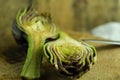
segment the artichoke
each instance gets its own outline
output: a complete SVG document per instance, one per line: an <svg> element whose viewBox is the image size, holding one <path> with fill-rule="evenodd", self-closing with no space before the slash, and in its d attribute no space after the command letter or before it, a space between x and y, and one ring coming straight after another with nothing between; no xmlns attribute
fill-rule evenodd
<svg viewBox="0 0 120 80"><path fill-rule="evenodd" d="M79 42L73 39L66 34L62 32L58 31L54 23L53 23L49 14L41 14L39 15L35 9L31 7L27 7L29 8L24 8L24 9L19 11L17 16L16 19L15 24L12 29L12 30L14 37L19 45L27 51L27 56L20 76L29 79L33 79L40 78L40 70L43 54L45 55L51 64L55 66L56 69L60 71L62 74L72 77L80 76L84 73L88 71L95 62L96 60L96 52L94 47L83 42Z"/></svg>
<svg viewBox="0 0 120 80"><path fill-rule="evenodd" d="M21 74L22 77L29 79L35 79L40 77L40 68L42 60L43 50L43 46L47 41L51 41L57 39L58 37L58 29L57 31L55 24L54 26L54 22L53 24L50 17L48 14L41 14L39 15L35 9L31 7L27 7L29 8L24 8L24 9L19 11L17 16L16 19L15 25L13 27L12 31L15 38L19 45L20 43L27 51L27 55L26 60L23 67Z"/></svg>
<svg viewBox="0 0 120 80"><path fill-rule="evenodd" d="M83 42L79 42L73 39L66 34L62 32L59 33L59 37L58 39L54 41L48 42L45 44L43 50L44 48L44 53L45 55L52 65L54 65L56 69L60 71L60 73L61 73L70 77L79 77L84 73L88 71L95 62L96 60L96 52L93 46L87 44Z"/></svg>

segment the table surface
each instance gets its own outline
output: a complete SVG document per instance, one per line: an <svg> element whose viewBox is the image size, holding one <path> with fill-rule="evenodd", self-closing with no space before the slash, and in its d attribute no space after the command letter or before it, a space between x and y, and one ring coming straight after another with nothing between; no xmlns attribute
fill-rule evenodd
<svg viewBox="0 0 120 80"><path fill-rule="evenodd" d="M81 77L78 79L76 80L119 80L120 78L120 46L109 45L94 43L88 43L94 45L96 47L98 59L97 57L97 63L93 66L91 70L86 73ZM7 28L2 31L0 31L0 37L3 37L0 40L0 80L20 80L20 74L25 58L25 53L19 49L13 38L11 31L9 28ZM48 62L46 65L46 61L44 61L41 73L41 80L69 80L68 78L61 76ZM74 38L78 40L80 40L84 38L97 38L87 33L78 33L70 31L67 32L67 33Z"/></svg>

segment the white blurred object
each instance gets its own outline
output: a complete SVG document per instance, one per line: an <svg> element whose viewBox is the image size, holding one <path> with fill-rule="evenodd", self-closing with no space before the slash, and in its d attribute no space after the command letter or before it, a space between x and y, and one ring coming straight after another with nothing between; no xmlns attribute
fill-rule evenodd
<svg viewBox="0 0 120 80"><path fill-rule="evenodd" d="M113 40L116 41L120 41L120 23L116 22L109 22L111 23L107 23L99 26L93 29L91 32L93 35L107 39Z"/></svg>

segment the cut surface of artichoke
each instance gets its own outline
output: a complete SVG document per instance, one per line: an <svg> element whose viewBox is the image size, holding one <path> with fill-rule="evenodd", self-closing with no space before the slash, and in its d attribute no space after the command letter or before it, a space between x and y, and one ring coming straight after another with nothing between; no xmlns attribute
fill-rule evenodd
<svg viewBox="0 0 120 80"><path fill-rule="evenodd" d="M93 46L87 44L83 42L79 42L73 39L64 33L62 31L59 36L59 39L55 40L56 41L46 43L44 46L44 53L46 57L47 57L51 64L53 64L56 68L57 69L63 74L71 77L81 76L83 74L88 71L95 62L96 60L96 52Z"/></svg>
<svg viewBox="0 0 120 80"><path fill-rule="evenodd" d="M18 31L13 30L13 34L17 37L17 33L18 34L22 34L20 33L19 32L24 32L26 41L27 41L28 47L26 60L23 67L21 74L21 76L29 79L33 79L40 78L40 68L42 60L43 50L43 46L47 38L56 39L58 35L57 34L57 30L55 26L51 21L48 15L44 14L45 15L41 15L37 14L36 10L32 8L24 8L23 10L19 11L17 16L16 19L16 25L17 29L15 30L19 30L18 33L17 32ZM18 39L20 39L19 37Z"/></svg>

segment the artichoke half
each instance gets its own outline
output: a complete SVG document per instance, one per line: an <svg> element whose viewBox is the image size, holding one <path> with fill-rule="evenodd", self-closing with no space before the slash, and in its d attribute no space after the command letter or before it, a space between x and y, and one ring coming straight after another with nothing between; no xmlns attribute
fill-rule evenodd
<svg viewBox="0 0 120 80"><path fill-rule="evenodd" d="M55 24L54 26L54 22L53 24L50 17L48 14L43 14L39 15L36 10L30 7L31 8L24 8L23 10L19 11L17 16L16 19L15 25L13 27L13 31L12 31L15 38L18 43L18 44L22 44L23 46L27 47L26 50L28 47L26 61L25 61L21 74L21 76L26 78L29 79L35 79L40 77L40 68L42 60L43 50L43 46L47 40L51 41L55 39L57 39L58 35L58 29L57 31Z"/></svg>
<svg viewBox="0 0 120 80"><path fill-rule="evenodd" d="M93 64L95 63L96 59L96 52L93 46L87 44L82 42L79 42L73 39L64 33L62 32L60 32L59 37L60 38L54 41L49 42L44 45L44 53L45 55L52 65L54 65L60 72L61 73L70 77L79 77L90 69Z"/></svg>

